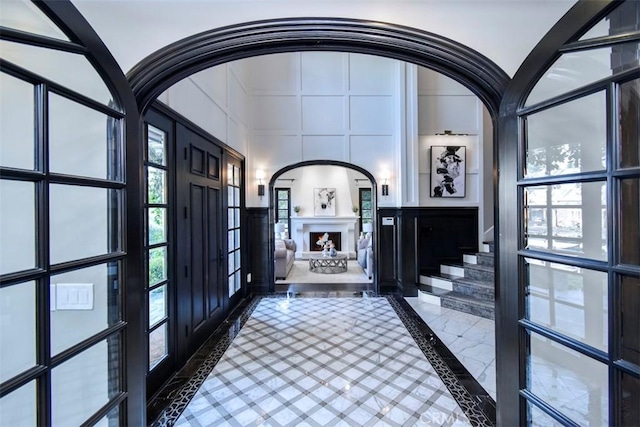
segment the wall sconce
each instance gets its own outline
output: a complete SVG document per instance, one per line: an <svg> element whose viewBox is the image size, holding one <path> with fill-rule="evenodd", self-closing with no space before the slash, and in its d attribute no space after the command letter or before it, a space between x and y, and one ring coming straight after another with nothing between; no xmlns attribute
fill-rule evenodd
<svg viewBox="0 0 640 427"><path fill-rule="evenodd" d="M384 172L383 175L382 194L384 196L388 196L389 194L389 174L388 172Z"/></svg>
<svg viewBox="0 0 640 427"><path fill-rule="evenodd" d="M470 134L464 133L454 133L450 130L445 130L441 133L435 133L435 135L440 136L467 136Z"/></svg>
<svg viewBox="0 0 640 427"><path fill-rule="evenodd" d="M264 175L264 171L259 169L260 170L256 170L256 177L258 181L258 196L263 197L265 193L265 187L263 183Z"/></svg>

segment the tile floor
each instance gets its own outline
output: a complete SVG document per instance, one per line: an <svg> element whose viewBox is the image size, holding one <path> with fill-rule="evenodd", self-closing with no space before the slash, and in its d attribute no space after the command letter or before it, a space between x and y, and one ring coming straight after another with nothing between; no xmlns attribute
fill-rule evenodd
<svg viewBox="0 0 640 427"><path fill-rule="evenodd" d="M495 331L494 321L469 314L460 312L435 305L419 301L418 297L405 297L405 299L437 336L449 349L494 400L496 399Z"/></svg>
<svg viewBox="0 0 640 427"><path fill-rule="evenodd" d="M443 363L437 359L425 338L412 331L415 327L393 298L262 298L238 335L217 362L184 410L175 424L179 426L230 425L309 426L334 425L382 426L429 425L491 425L483 413L475 409L474 402ZM166 425L174 423L165 416Z"/></svg>

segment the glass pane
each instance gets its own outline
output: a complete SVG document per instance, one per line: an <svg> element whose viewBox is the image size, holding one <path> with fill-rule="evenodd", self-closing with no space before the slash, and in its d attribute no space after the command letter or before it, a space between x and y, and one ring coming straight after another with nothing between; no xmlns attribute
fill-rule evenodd
<svg viewBox="0 0 640 427"><path fill-rule="evenodd" d="M228 185L233 185L234 181L233 172L233 166L232 164L228 164L227 169L227 179Z"/></svg>
<svg viewBox="0 0 640 427"><path fill-rule="evenodd" d="M528 424L534 427L562 427L562 424L556 421L556 420L534 405L528 402Z"/></svg>
<svg viewBox="0 0 640 427"><path fill-rule="evenodd" d="M621 293L620 306L621 325L620 344L621 348L620 353L621 358L640 366L640 277L623 276L621 279Z"/></svg>
<svg viewBox="0 0 640 427"><path fill-rule="evenodd" d="M639 379L625 373L621 373L621 417L622 421L621 426L628 427L637 426L640 419L640 405L637 404L640 402L640 381Z"/></svg>
<svg viewBox="0 0 640 427"><path fill-rule="evenodd" d="M36 234L35 211L35 185L29 182L15 181L0 179L0 231L0 274L15 272L36 267Z"/></svg>
<svg viewBox="0 0 640 427"><path fill-rule="evenodd" d="M167 209L155 207L148 209L148 244L151 245L167 242Z"/></svg>
<svg viewBox="0 0 640 427"><path fill-rule="evenodd" d="M363 201L362 204L362 209L364 210L368 210L372 209L372 202L370 201Z"/></svg>
<svg viewBox="0 0 640 427"><path fill-rule="evenodd" d="M149 334L149 370L153 369L168 353L167 342L167 323L164 323L156 329Z"/></svg>
<svg viewBox="0 0 640 427"><path fill-rule="evenodd" d="M366 210L362 212L361 217L364 219L371 219L372 217L372 212L368 210ZM365 222L364 220L363 223ZM371 221L366 221L369 222Z"/></svg>
<svg viewBox="0 0 640 427"><path fill-rule="evenodd" d="M633 17L636 12L634 9L636 2L632 1L627 1L625 2L621 2L621 5L617 7L580 38L580 40L585 40L593 38L619 34L631 31L635 31L639 28L635 27L637 22ZM633 19L628 19L629 15Z"/></svg>
<svg viewBox="0 0 640 427"><path fill-rule="evenodd" d="M288 208L288 200L281 200L279 201L278 202L278 209L283 209L287 210Z"/></svg>
<svg viewBox="0 0 640 427"><path fill-rule="evenodd" d="M54 355L88 338L117 323L120 319L118 284L118 263L109 263L86 268L52 276L50 282L51 296L51 350Z"/></svg>
<svg viewBox="0 0 640 427"><path fill-rule="evenodd" d="M228 251L232 251L235 247L234 238L235 234L233 230L228 232Z"/></svg>
<svg viewBox="0 0 640 427"><path fill-rule="evenodd" d="M236 269L235 263L235 259L234 252L230 252L228 258L228 274L232 274Z"/></svg>
<svg viewBox="0 0 640 427"><path fill-rule="evenodd" d="M228 285L229 297L231 297L234 293L235 295L235 282L234 275L232 275L228 277Z"/></svg>
<svg viewBox="0 0 640 427"><path fill-rule="evenodd" d="M281 220L286 220L288 217L288 210L279 210L278 213L278 219Z"/></svg>
<svg viewBox="0 0 640 427"><path fill-rule="evenodd" d="M148 201L149 204L167 204L166 175L166 171L149 166L147 168Z"/></svg>
<svg viewBox="0 0 640 427"><path fill-rule="evenodd" d="M93 67L83 55L75 54L52 49L48 49L5 41L0 41L0 52L2 52L2 58L22 67L52 81L69 88L106 105L112 102L112 97L106 85Z"/></svg>
<svg viewBox="0 0 640 427"><path fill-rule="evenodd" d="M240 269L241 267L241 252L242 251L238 250L234 252L235 256L235 265L236 269Z"/></svg>
<svg viewBox="0 0 640 427"><path fill-rule="evenodd" d="M235 247L236 249L240 247L240 231L241 230L238 229L234 230L235 236Z"/></svg>
<svg viewBox="0 0 640 427"><path fill-rule="evenodd" d="M22 372L36 365L36 297L35 282L31 281L5 287L0 289L0 383L5 381Z"/></svg>
<svg viewBox="0 0 640 427"><path fill-rule="evenodd" d="M148 136L147 141L148 147L147 158L149 162L161 165L166 165L166 134L165 132L150 125L148 125Z"/></svg>
<svg viewBox="0 0 640 427"><path fill-rule="evenodd" d="M640 166L640 126L638 118L640 115L640 79L636 79L620 85L620 99L619 130L620 140L619 149L620 167L624 168Z"/></svg>
<svg viewBox="0 0 640 427"><path fill-rule="evenodd" d="M85 421L120 391L120 380L119 376L121 360L118 335L113 335L53 369L51 373L51 381L52 425L80 425Z"/></svg>
<svg viewBox="0 0 640 427"><path fill-rule="evenodd" d="M603 426L608 424L608 366L554 342L533 333L530 336L530 354L528 362L528 376L527 380L530 391L571 419L579 425Z"/></svg>
<svg viewBox="0 0 640 427"><path fill-rule="evenodd" d="M59 28L41 11L31 2L24 0L16 0L12 1L2 1L2 12L0 15L0 25L6 27L40 35L59 39L67 41L69 40Z"/></svg>
<svg viewBox="0 0 640 427"><path fill-rule="evenodd" d="M632 53L638 51L639 43L633 42L603 48L580 51L563 54L547 71L530 93L525 105L529 106L570 91L625 70L637 65L637 54Z"/></svg>
<svg viewBox="0 0 640 427"><path fill-rule="evenodd" d="M49 128L50 150L50 168L52 172L104 179L119 180L123 177L119 170L121 166L119 160L121 149L119 125L119 120L111 119L106 115L54 94L49 94ZM82 126L77 125L82 122Z"/></svg>
<svg viewBox="0 0 640 427"><path fill-rule="evenodd" d="M119 213L119 191L99 188L50 184L50 237L51 263L57 263L105 254L119 249L120 232L118 223ZM79 236L83 236L81 240L77 240Z"/></svg>
<svg viewBox="0 0 640 427"><path fill-rule="evenodd" d="M234 208L229 208L228 211L228 229L236 228L234 226L235 223Z"/></svg>
<svg viewBox="0 0 640 427"><path fill-rule="evenodd" d="M370 201L371 199L372 192L369 190L367 191L365 191L361 192L361 195L362 201ZM364 202L363 205L364 207Z"/></svg>
<svg viewBox="0 0 640 427"><path fill-rule="evenodd" d="M527 116L527 140L525 177L533 177L549 175L560 175L599 170L604 170L606 163L605 145L606 141L606 100L604 91Z"/></svg>
<svg viewBox="0 0 640 427"><path fill-rule="evenodd" d="M240 206L240 188L236 187L233 188L234 194L234 206Z"/></svg>
<svg viewBox="0 0 640 427"><path fill-rule="evenodd" d="M283 190L279 190L277 193L277 199L282 200L288 201L288 191Z"/></svg>
<svg viewBox="0 0 640 427"><path fill-rule="evenodd" d="M233 167L234 171L234 176L233 185L240 187L240 171L239 167L235 166Z"/></svg>
<svg viewBox="0 0 640 427"><path fill-rule="evenodd" d="M234 188L230 187L228 189L228 207L232 207L235 205L234 198L234 194L233 189Z"/></svg>
<svg viewBox="0 0 640 427"><path fill-rule="evenodd" d="M34 100L34 86L4 73L0 73L0 121L0 166L33 170L35 166L35 137L34 132L35 124L34 113L35 109Z"/></svg>
<svg viewBox="0 0 640 427"><path fill-rule="evenodd" d="M120 408L121 407L117 406L111 410L108 414L94 425L94 427L113 427L121 425L119 421Z"/></svg>
<svg viewBox="0 0 640 427"><path fill-rule="evenodd" d="M6 426L37 426L37 398L36 381L31 381L13 392L1 398L0 399L0 417L1 425Z"/></svg>
<svg viewBox="0 0 640 427"><path fill-rule="evenodd" d="M238 291L240 289L241 285L240 277L240 273L239 271L234 274L235 290L236 291Z"/></svg>
<svg viewBox="0 0 640 427"><path fill-rule="evenodd" d="M526 259L526 271L525 282L527 286L527 317L532 321L597 348L606 352L608 347L608 306L607 277L606 273L532 259Z"/></svg>
<svg viewBox="0 0 640 427"><path fill-rule="evenodd" d="M148 283L150 287L167 279L167 247L163 246L149 250L148 264L149 272L149 281Z"/></svg>
<svg viewBox="0 0 640 427"><path fill-rule="evenodd" d="M620 259L621 263L635 265L640 265L640 223L638 219L640 216L640 179L626 179L621 181L620 189L621 193L620 208L620 222L621 226L620 231Z"/></svg>
<svg viewBox="0 0 640 427"><path fill-rule="evenodd" d="M603 204L602 195L606 188L606 182L591 182L589 183L580 183L560 184L525 188L525 244L526 249L542 250L569 255L577 255L606 261L607 255L607 223L603 219L603 211L606 219L606 204ZM552 220L551 228L546 223L548 217Z"/></svg>
<svg viewBox="0 0 640 427"><path fill-rule="evenodd" d="M159 287L150 291L149 294L149 327L152 327L156 324L161 320L167 316L167 285L163 285Z"/></svg>
<svg viewBox="0 0 640 427"><path fill-rule="evenodd" d="M237 228L239 228L241 226L240 221L240 210L241 209L237 208L235 210L234 208L235 226Z"/></svg>

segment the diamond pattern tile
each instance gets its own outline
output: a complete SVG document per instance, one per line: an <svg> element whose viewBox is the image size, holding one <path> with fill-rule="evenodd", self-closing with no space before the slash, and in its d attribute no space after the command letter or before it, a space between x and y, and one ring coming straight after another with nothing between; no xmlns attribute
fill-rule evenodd
<svg viewBox="0 0 640 427"><path fill-rule="evenodd" d="M487 425L473 413L473 402L460 406L444 382L456 381L454 377L441 379L421 347L408 331L390 298L263 298L237 336L201 385L176 422L175 426L248 426L298 426L302 425L319 426L402 426L429 425L435 418L452 421L457 425Z"/></svg>

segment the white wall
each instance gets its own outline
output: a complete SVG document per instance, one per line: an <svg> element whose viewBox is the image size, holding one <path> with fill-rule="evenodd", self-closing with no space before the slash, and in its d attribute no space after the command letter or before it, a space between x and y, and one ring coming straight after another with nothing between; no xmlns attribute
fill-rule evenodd
<svg viewBox="0 0 640 427"><path fill-rule="evenodd" d="M393 186L395 166L399 158L402 122L400 114L402 98L398 89L404 74L404 63L374 56L333 52L304 52L264 56L247 60L252 71L252 101L254 122L248 154L247 206L268 206L268 198L258 198L255 170L264 170L267 183L275 172L286 166L308 160L337 160L355 164L367 170L381 183L384 173L390 173ZM400 200L398 191L391 191L388 197L379 196L379 206L396 206Z"/></svg>
<svg viewBox="0 0 640 427"><path fill-rule="evenodd" d="M241 154L246 156L247 148L248 130L252 121L250 113L250 94L246 85L248 77L247 70L248 63L240 60L232 63L210 68L190 76L176 83L159 96L158 100L180 113Z"/></svg>
<svg viewBox="0 0 640 427"><path fill-rule="evenodd" d="M353 216L352 207L359 206L359 188L370 188L370 181L356 181L356 179L366 179L364 175L356 171L339 166L323 165L314 165L289 170L277 180L275 186L279 188L291 188L291 206L300 206L301 210L298 216L314 216L314 196L313 189L318 188L336 188L336 216Z"/></svg>

